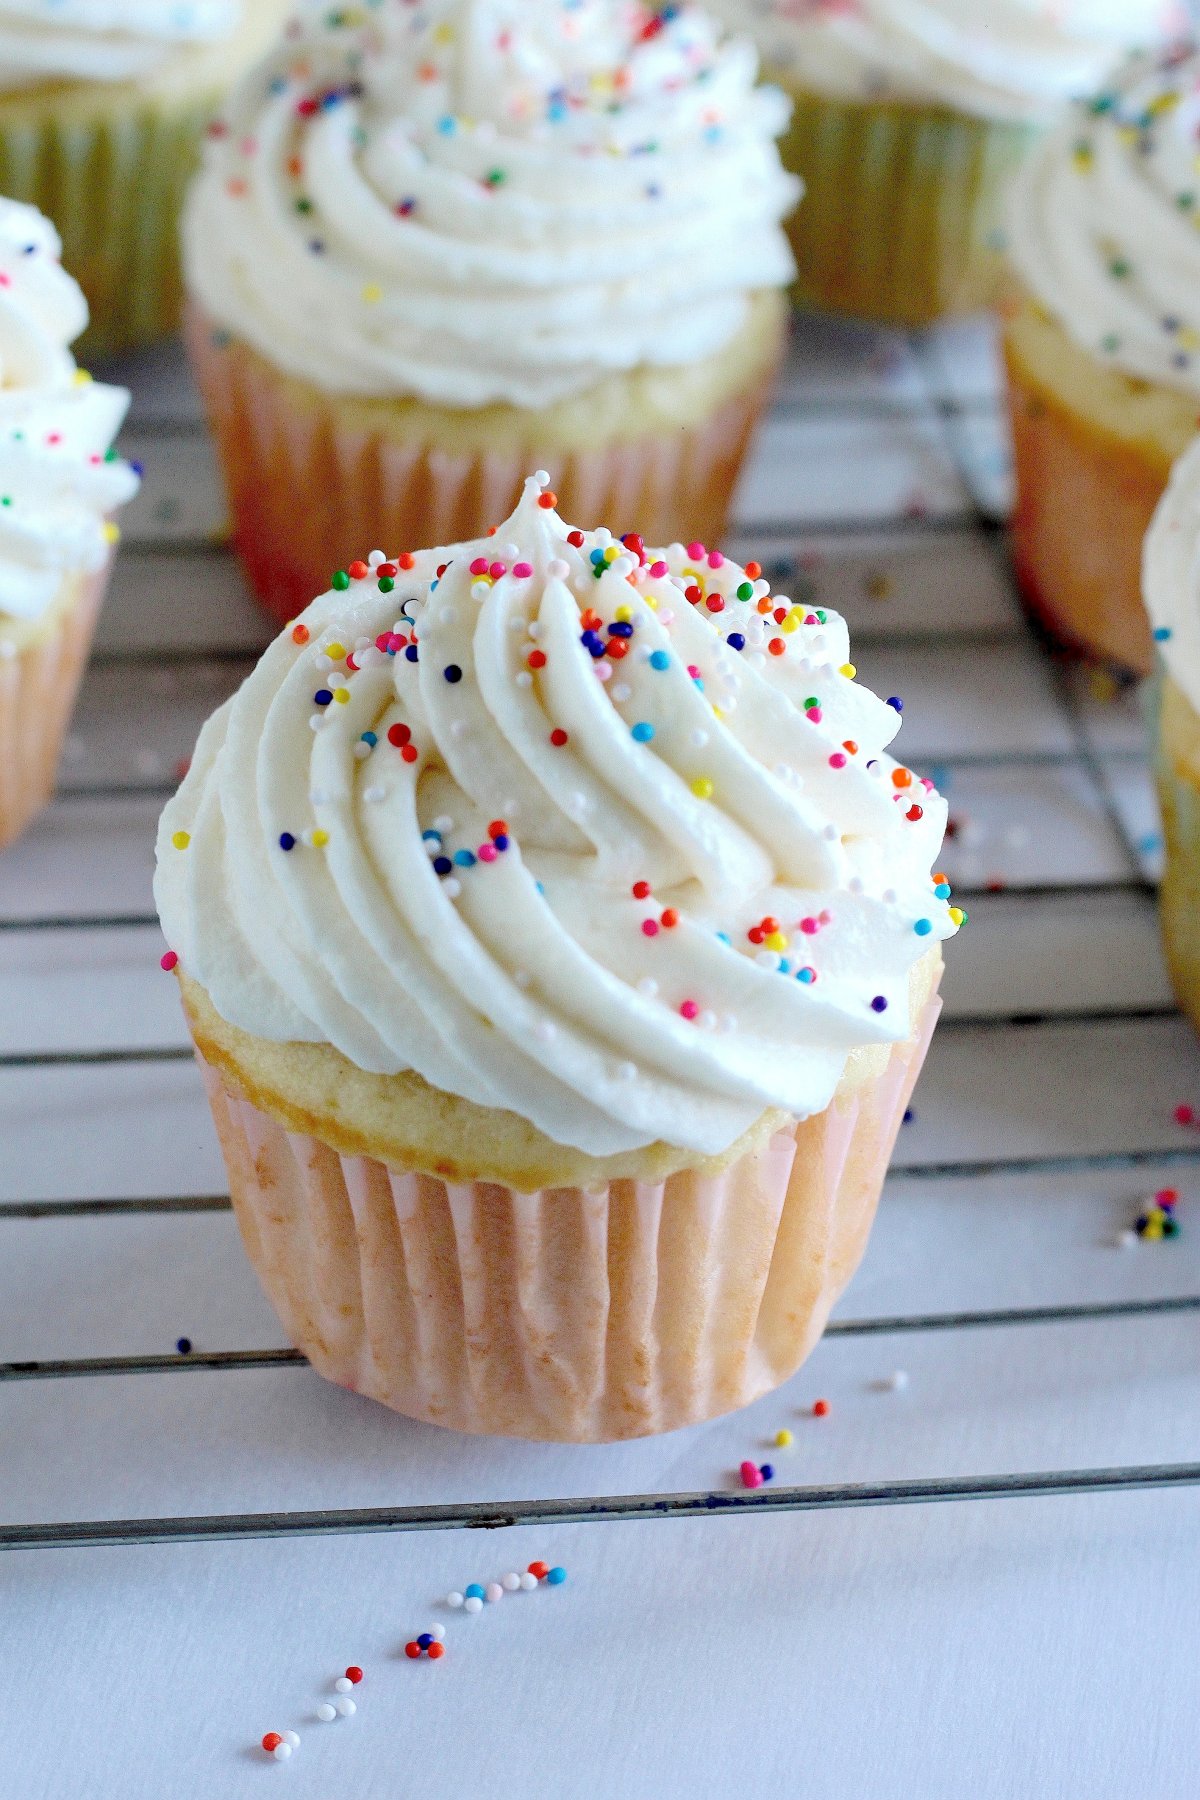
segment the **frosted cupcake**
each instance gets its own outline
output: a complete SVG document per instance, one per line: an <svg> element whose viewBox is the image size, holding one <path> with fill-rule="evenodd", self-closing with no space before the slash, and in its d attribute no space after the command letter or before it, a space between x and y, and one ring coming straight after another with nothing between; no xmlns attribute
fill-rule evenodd
<svg viewBox="0 0 1200 1800"><path fill-rule="evenodd" d="M83 286L93 315L85 346L90 357L168 332L178 323L181 299L177 219L202 132L235 74L264 51L284 20L285 0L21 0L0 0L0 192L37 205L53 218L64 242L64 256Z"/></svg>
<svg viewBox="0 0 1200 1800"><path fill-rule="evenodd" d="M68 346L87 324L87 305L77 284L58 264L59 242L53 227L31 207L0 199L0 846L20 832L52 793L62 741L91 642L118 530L111 516L138 489L137 473L109 449L130 404L126 390L97 384L77 368Z"/></svg>
<svg viewBox="0 0 1200 1800"><path fill-rule="evenodd" d="M256 591L281 620L295 615L326 582L330 550L466 539L512 508L528 467L544 464L569 510L639 524L650 542L693 530L716 542L748 440L780 355L792 261L778 220L797 200L798 184L782 172L773 139L787 119L781 95L754 87L756 62L749 44L722 44L703 15L685 7L653 15L622 0L577 0L521 9L439 0L415 10L402 0L387 0L369 13L316 15L239 90L186 208L186 274L195 305L189 341L223 459L236 541Z"/></svg>
<svg viewBox="0 0 1200 1800"><path fill-rule="evenodd" d="M941 944L962 920L933 864L947 812L933 786L886 754L901 715L855 682L843 620L773 595L754 564L742 569L698 543L647 552L638 538L569 529L534 478L511 519L473 543L343 569L203 730L189 774L160 823L156 892L250 1255L290 1334L325 1376L409 1414L458 1429L567 1440L611 1440L666 1430L740 1406L788 1377L810 1349L863 1250L892 1143L936 1017Z"/></svg>
<svg viewBox="0 0 1200 1800"><path fill-rule="evenodd" d="M1004 192L1038 132L1070 97L1095 91L1125 50L1162 41L1181 10L1160 0L894 0L713 0L714 9L732 25L754 34L768 74L794 101L792 123L783 145L784 161L806 181L806 201L790 225L799 270L798 293L810 305L910 327L988 304L996 297Z"/></svg>
<svg viewBox="0 0 1200 1800"><path fill-rule="evenodd" d="M1158 784L1164 828L1165 865L1160 891L1160 913L1166 958L1178 1002L1200 1030L1200 440L1196 440L1174 469L1145 543L1144 596L1163 670L1158 717Z"/></svg>
<svg viewBox="0 0 1200 1800"><path fill-rule="evenodd" d="M1142 542L1171 469L1196 432L1200 390L1200 191L1195 140L1200 123L1200 54L1194 48L1163 60L1137 59L1097 100L1074 109L1021 176L1011 214L1011 254L1019 286L1004 331L1016 458L1015 558L1024 594L1034 613L1056 638L1142 674L1151 667L1151 645L1140 593Z"/></svg>

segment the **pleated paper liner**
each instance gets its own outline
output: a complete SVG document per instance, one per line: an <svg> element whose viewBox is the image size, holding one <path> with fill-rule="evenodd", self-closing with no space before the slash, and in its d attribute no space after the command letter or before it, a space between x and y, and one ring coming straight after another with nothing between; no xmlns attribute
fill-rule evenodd
<svg viewBox="0 0 1200 1800"><path fill-rule="evenodd" d="M51 629L24 648L5 655L2 621L0 625L0 848L12 842L46 804L53 792L63 743L93 639L110 572L107 567L96 575L70 578L71 590L58 605Z"/></svg>
<svg viewBox="0 0 1200 1800"><path fill-rule="evenodd" d="M804 305L897 326L922 327L946 315L977 310L993 303L1001 287L1003 207L1011 179L1033 140L1028 127L979 120L950 110L891 102L853 102L803 91L778 70L768 72L794 99L792 122L779 147L786 165L803 178L807 191L788 226L798 267L797 296Z"/></svg>
<svg viewBox="0 0 1200 1800"><path fill-rule="evenodd" d="M1028 300L1011 304L1004 341L1014 453L1015 499L1010 542L1025 605L1041 628L1063 647L1143 676L1153 667L1152 640L1141 592L1142 545L1174 461L1194 433L1197 403L1184 395L1129 378L1086 356L1055 321L1030 316ZM1097 412L1096 395L1107 396L1103 412ZM1119 401L1127 389L1125 415Z"/></svg>
<svg viewBox="0 0 1200 1800"><path fill-rule="evenodd" d="M624 415L615 394L595 395L596 432L556 438L554 417L500 406L465 415L412 402L357 401L332 395L280 373L247 345L215 329L195 308L189 308L187 344L215 435L226 486L235 544L255 593L279 623L286 623L328 588L333 571L376 547L389 553L473 539L509 515L530 472L545 467L565 519L608 524L617 534L636 529L649 545L699 539L715 545L724 533L732 492L782 354L786 311L778 295L766 295L753 313L753 337L733 347L733 387L718 358L706 369L654 372L655 407L640 433L636 411ZM699 386L716 394L712 409L690 418ZM680 395L679 417L669 417L672 386ZM616 415L621 424L608 436L600 424Z"/></svg>
<svg viewBox="0 0 1200 1800"><path fill-rule="evenodd" d="M936 1021L939 1001L930 998L912 1038L892 1050L881 1074L843 1085L826 1111L772 1137L716 1175L684 1170L657 1182L626 1181L525 1192L491 1182L456 1182L336 1151L314 1136L297 1134L230 1088L201 1060L246 1250L288 1334L326 1378L413 1417L462 1431L571 1442L614 1441L668 1431L742 1407L787 1379L807 1356L863 1253L892 1147Z"/></svg>
<svg viewBox="0 0 1200 1800"><path fill-rule="evenodd" d="M1164 870L1159 892L1160 920L1167 966L1178 1003L1200 1031L1200 719L1186 695L1169 676L1163 676L1158 693L1158 738L1156 772L1164 835Z"/></svg>

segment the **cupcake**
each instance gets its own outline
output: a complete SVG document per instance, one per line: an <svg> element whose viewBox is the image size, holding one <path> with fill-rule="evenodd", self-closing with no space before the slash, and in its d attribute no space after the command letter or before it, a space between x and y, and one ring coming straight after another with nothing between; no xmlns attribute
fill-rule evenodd
<svg viewBox="0 0 1200 1800"><path fill-rule="evenodd" d="M1173 471L1145 542L1143 594L1162 668L1158 712L1157 778L1163 822L1165 859L1160 892L1160 914L1167 964L1179 1004L1200 1030L1200 440L1195 440Z"/></svg>
<svg viewBox="0 0 1200 1800"><path fill-rule="evenodd" d="M844 621L771 594L756 565L738 566L697 542L646 552L639 537L567 528L539 473L499 530L453 548L353 562L268 650L256 670L203 730L189 773L160 823L156 894L250 1256L289 1333L323 1375L408 1414L461 1430L570 1441L613 1440L664 1431L741 1406L790 1376L810 1349L862 1253L891 1147L935 1021L942 943L962 920L940 875L930 876L947 817L941 796L885 752L901 714L855 682Z"/></svg>
<svg viewBox="0 0 1200 1800"><path fill-rule="evenodd" d="M202 133L234 74L264 52L285 19L285 0L0 0L0 192L34 204L53 218L64 242L64 257L84 288L93 320L83 347L91 358L168 332L178 324L182 294L178 252L178 216Z"/></svg>
<svg viewBox="0 0 1200 1800"><path fill-rule="evenodd" d="M783 160L806 181L806 201L790 226L799 272L797 293L809 305L907 327L990 304L996 296L1004 194L1036 134L1070 96L1093 91L1125 50L1163 40L1180 9L1160 0L928 0L917 6L910 0L711 0L727 22L754 35L770 76L795 103Z"/></svg>
<svg viewBox="0 0 1200 1800"><path fill-rule="evenodd" d="M1161 59L1136 58L1096 100L1072 110L1019 179L1012 208L1011 253L1017 285L1004 330L1017 473L1013 541L1018 576L1030 610L1056 640L1140 674L1151 668L1151 640L1141 599L1142 542L1174 461L1192 441L1200 405L1200 200L1195 147L1200 121L1200 51L1192 48Z"/></svg>
<svg viewBox="0 0 1200 1800"><path fill-rule="evenodd" d="M69 715L89 650L118 532L111 515L137 491L138 474L109 448L130 403L126 390L96 383L77 367L68 347L87 323L87 306L78 285L59 265L60 243L51 224L30 206L0 199L0 846L12 841L50 796Z"/></svg>
<svg viewBox="0 0 1200 1800"><path fill-rule="evenodd" d="M314 13L238 91L185 209L185 258L193 361L218 439L237 543L254 589L281 621L293 617L326 582L331 551L347 558L367 546L463 541L512 509L528 467L544 464L570 512L639 524L648 541L668 541L689 528L716 542L753 426L780 358L792 261L778 220L796 201L799 185L782 171L773 139L787 119L781 95L757 88L751 46L721 43L705 17L685 6L654 15L624 0L565 0L495 17L460 0L386 0L369 14Z"/></svg>

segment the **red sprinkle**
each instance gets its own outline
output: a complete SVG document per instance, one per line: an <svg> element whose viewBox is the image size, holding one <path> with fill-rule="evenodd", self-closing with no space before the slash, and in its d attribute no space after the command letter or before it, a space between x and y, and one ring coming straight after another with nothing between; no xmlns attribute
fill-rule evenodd
<svg viewBox="0 0 1200 1800"><path fill-rule="evenodd" d="M528 1567L528 1572L536 1577L536 1579L541 1580L549 1573L549 1565L543 1561L539 1560L531 1563Z"/></svg>
<svg viewBox="0 0 1200 1800"><path fill-rule="evenodd" d="M160 958L160 967L166 972L171 972L177 967L179 959L178 955L174 950L169 950Z"/></svg>
<svg viewBox="0 0 1200 1800"><path fill-rule="evenodd" d="M402 759L408 763L412 763L418 760L419 753L416 746L410 743L404 745L401 750Z"/></svg>
<svg viewBox="0 0 1200 1800"><path fill-rule="evenodd" d="M420 1645L416 1641L411 1641L405 1645L405 1653L408 1658L412 1660L418 1660L422 1653Z"/></svg>
<svg viewBox="0 0 1200 1800"><path fill-rule="evenodd" d="M302 645L308 642L310 637L309 629L304 624L296 624L292 631L292 639L298 645Z"/></svg>
<svg viewBox="0 0 1200 1800"><path fill-rule="evenodd" d="M271 1731L265 1734L261 1740L263 1750L270 1754L284 1741L278 1732Z"/></svg>
<svg viewBox="0 0 1200 1800"><path fill-rule="evenodd" d="M572 530L568 535L567 541L574 547L581 547L584 543L584 533L579 530Z"/></svg>
<svg viewBox="0 0 1200 1800"><path fill-rule="evenodd" d="M673 929L678 923L679 916L677 910L673 908L668 908L663 911L660 922L664 929Z"/></svg>
<svg viewBox="0 0 1200 1800"><path fill-rule="evenodd" d="M813 1403L812 1412L814 1417L822 1417L827 1416L830 1410L828 1401L824 1399L818 1399Z"/></svg>
<svg viewBox="0 0 1200 1800"><path fill-rule="evenodd" d="M527 661L529 669L537 670L543 668L546 664L547 659L545 653L539 649L535 649L529 655Z"/></svg>
<svg viewBox="0 0 1200 1800"><path fill-rule="evenodd" d="M640 880L633 885L632 891L633 895L636 899L644 899L650 896L651 892L651 885L648 881Z"/></svg>
<svg viewBox="0 0 1200 1800"><path fill-rule="evenodd" d="M395 723L389 727L387 735L389 743L396 747L400 747L408 744L411 738L411 729L404 723Z"/></svg>
<svg viewBox="0 0 1200 1800"><path fill-rule="evenodd" d="M352 1683L357 1684L361 1682L363 1678L363 1672L362 1668L356 1665L351 1665L346 1668L345 1675Z"/></svg>
<svg viewBox="0 0 1200 1800"><path fill-rule="evenodd" d="M547 490L538 497L538 505L542 508L548 510L554 508L557 504L557 496L553 491Z"/></svg>
<svg viewBox="0 0 1200 1800"><path fill-rule="evenodd" d="M1195 1121L1195 1113L1193 1108L1185 1103L1181 1103L1174 1109L1174 1116L1175 1122L1181 1125L1192 1125Z"/></svg>
<svg viewBox="0 0 1200 1800"><path fill-rule="evenodd" d="M427 1647L426 1654L430 1660L437 1660L441 1658L445 1655L445 1647L443 1643L436 1640Z"/></svg>
<svg viewBox="0 0 1200 1800"><path fill-rule="evenodd" d="M360 560L355 560L349 564L348 573L352 579L357 580L365 579L369 572L368 564Z"/></svg>
<svg viewBox="0 0 1200 1800"><path fill-rule="evenodd" d="M685 1000L680 1006L679 1010L682 1017L690 1021L695 1019L698 1015L699 1011L699 1005L693 1000Z"/></svg>

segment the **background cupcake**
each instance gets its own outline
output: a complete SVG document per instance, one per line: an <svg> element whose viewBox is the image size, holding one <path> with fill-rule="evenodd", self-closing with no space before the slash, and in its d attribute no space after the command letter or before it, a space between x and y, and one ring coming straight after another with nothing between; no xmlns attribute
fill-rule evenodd
<svg viewBox="0 0 1200 1800"><path fill-rule="evenodd" d="M139 480L130 465L115 459L109 448L130 403L125 390L96 384L76 366L68 346L86 325L87 307L77 283L59 266L57 233L33 208L0 199L0 846L14 838L50 795L69 714L89 650L117 531L110 515L135 493Z"/></svg>
<svg viewBox="0 0 1200 1800"><path fill-rule="evenodd" d="M247 1250L289 1331L326 1376L414 1415L455 1428L578 1441L661 1432L744 1404L793 1372L863 1251L889 1152L936 1016L941 943L962 919L930 866L942 842L946 803L885 751L900 714L854 682L843 620L772 595L765 580L695 543L659 553L565 526L536 479L496 535L395 563L356 563L275 642L236 696L212 718L160 827L156 895L203 1065Z"/></svg>
<svg viewBox="0 0 1200 1800"><path fill-rule="evenodd" d="M178 250L178 214L203 130L238 71L263 52L285 19L284 0L55 0L0 0L0 192L36 205L53 218L63 240L65 260L84 288L93 320L83 348L91 357L168 332L178 323L181 295Z"/></svg>
<svg viewBox="0 0 1200 1800"><path fill-rule="evenodd" d="M1160 893L1160 912L1166 957L1178 1002L1200 1030L1200 441L1196 441L1175 467L1145 543L1144 599L1164 671L1158 713L1158 784L1163 820L1165 860Z"/></svg>
<svg viewBox="0 0 1200 1800"><path fill-rule="evenodd" d="M1011 210L1011 254L1019 285L1004 330L1016 461L1015 558L1026 600L1054 636L1140 673L1151 667L1150 639L1140 595L1143 538L1174 461L1195 435L1200 397L1200 195L1195 146L1200 120L1200 54L1193 48L1162 59L1135 59L1104 94L1073 109L1021 176Z"/></svg>
<svg viewBox="0 0 1200 1800"><path fill-rule="evenodd" d="M419 10L391 0L364 16L321 12L239 90L186 208L186 268L195 305L190 346L221 449L238 546L257 592L286 619L326 584L330 554L467 538L510 510L529 466L545 465L568 510L640 525L647 537L719 536L745 447L780 356L791 258L778 220L797 200L798 184L782 172L773 140L787 118L781 95L754 87L755 58L748 44L722 45L705 17L686 7L653 14L619 0L590 0L506 12L440 0Z"/></svg>
<svg viewBox="0 0 1200 1800"><path fill-rule="evenodd" d="M754 34L769 77L784 87L794 102L792 123L783 143L784 161L804 178L808 197L790 227L799 270L797 292L807 304L900 325L917 325L988 304L996 297L1003 204L1008 184L1036 135L1067 98L1095 90L1124 50L1161 41L1179 23L1180 7L1152 0L861 0L714 0L714 9L732 25Z"/></svg>

